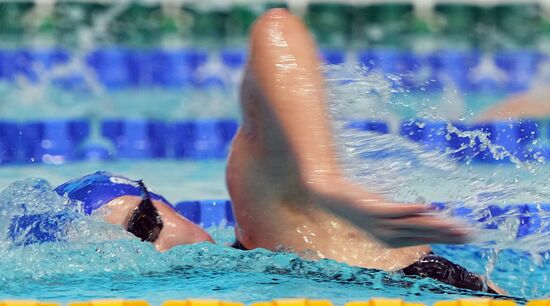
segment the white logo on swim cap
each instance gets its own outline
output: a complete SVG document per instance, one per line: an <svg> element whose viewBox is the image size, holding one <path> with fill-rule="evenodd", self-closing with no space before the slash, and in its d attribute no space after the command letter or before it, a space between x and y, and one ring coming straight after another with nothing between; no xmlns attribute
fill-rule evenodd
<svg viewBox="0 0 550 306"><path fill-rule="evenodd" d="M137 184L136 182L131 180L124 177L117 177L113 176L108 179L113 183L118 184L124 184L128 185L137 186Z"/></svg>

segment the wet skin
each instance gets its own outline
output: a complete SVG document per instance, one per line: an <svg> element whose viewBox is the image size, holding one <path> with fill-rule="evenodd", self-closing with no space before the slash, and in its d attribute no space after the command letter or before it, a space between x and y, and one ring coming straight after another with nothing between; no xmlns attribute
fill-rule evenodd
<svg viewBox="0 0 550 306"><path fill-rule="evenodd" d="M157 210L163 222L163 227L154 243L156 249L162 252L178 245L189 244L208 241L209 242L214 242L212 238L200 227L196 225L179 214L169 205L157 200L152 200L153 204ZM108 223L119 225L126 229L130 218L134 211L141 201L141 197L133 196L122 196L112 200L101 208L97 213L103 215L105 219Z"/></svg>

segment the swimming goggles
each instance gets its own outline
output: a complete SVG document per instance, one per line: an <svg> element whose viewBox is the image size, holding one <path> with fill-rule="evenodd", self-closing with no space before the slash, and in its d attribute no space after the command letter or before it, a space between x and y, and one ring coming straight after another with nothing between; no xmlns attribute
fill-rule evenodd
<svg viewBox="0 0 550 306"><path fill-rule="evenodd" d="M138 181L138 182L141 193L142 200L133 213L128 222L127 230L142 240L142 241L153 242L157 239L163 227L163 223L158 211L152 203L149 192L141 180Z"/></svg>

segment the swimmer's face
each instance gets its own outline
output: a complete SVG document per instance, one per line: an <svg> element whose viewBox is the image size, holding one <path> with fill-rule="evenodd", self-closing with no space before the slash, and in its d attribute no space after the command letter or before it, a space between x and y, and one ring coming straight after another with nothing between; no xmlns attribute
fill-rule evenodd
<svg viewBox="0 0 550 306"><path fill-rule="evenodd" d="M159 252L165 251L177 245L197 243L206 241L213 242L212 238L201 228L174 211L172 207L160 201L152 200L154 206L157 210L163 222L163 226L157 238L153 243ZM114 199L107 204L98 211L108 223L120 225L127 230L128 222L137 207L141 201L141 197L133 196L123 196Z"/></svg>

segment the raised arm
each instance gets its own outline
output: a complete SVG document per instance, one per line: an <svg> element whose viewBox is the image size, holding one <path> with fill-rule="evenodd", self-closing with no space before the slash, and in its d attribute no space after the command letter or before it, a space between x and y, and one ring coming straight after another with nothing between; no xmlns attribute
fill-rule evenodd
<svg viewBox="0 0 550 306"><path fill-rule="evenodd" d="M275 237L286 238L293 226L305 221L297 221L290 226L280 219L296 219L298 215L310 214L317 208L321 208L347 220L389 246L396 247L432 243L463 243L467 234L459 225L430 214L426 205L408 205L388 202L358 185L345 179L337 162L326 109L326 92L315 45L301 20L282 9L269 11L257 21L252 30L250 59L242 90L243 116L243 126L234 142L227 173L229 190L233 200L240 229L236 234L245 240L256 241L257 246L271 248L275 243ZM263 232L278 232L268 239Z"/></svg>
<svg viewBox="0 0 550 306"><path fill-rule="evenodd" d="M335 153L332 146L332 137L328 123L325 100L326 95L317 52L314 42L299 18L290 14L285 10L273 10L265 17L260 19L253 29L251 36L251 55L249 65L252 74L265 98L264 100L276 121L279 122L279 128L296 158L302 175L314 180L316 176L337 171L335 159Z"/></svg>

